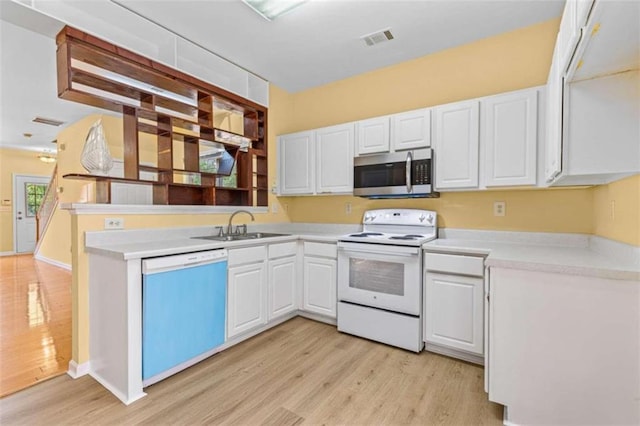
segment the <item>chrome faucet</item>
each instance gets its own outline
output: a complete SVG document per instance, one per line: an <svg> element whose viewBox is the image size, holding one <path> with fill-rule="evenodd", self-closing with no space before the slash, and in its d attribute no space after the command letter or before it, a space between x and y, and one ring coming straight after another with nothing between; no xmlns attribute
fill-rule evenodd
<svg viewBox="0 0 640 426"><path fill-rule="evenodd" d="M251 220L254 221L255 219L252 213L246 210L238 210L234 212L230 216L227 229L227 234L230 235L232 234L232 220L236 214L240 213L246 213L250 215L251 216Z"/></svg>

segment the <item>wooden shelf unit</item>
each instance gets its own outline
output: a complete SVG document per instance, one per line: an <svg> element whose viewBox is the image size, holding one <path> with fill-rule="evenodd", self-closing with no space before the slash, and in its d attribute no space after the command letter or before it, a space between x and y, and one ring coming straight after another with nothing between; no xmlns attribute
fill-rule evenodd
<svg viewBox="0 0 640 426"><path fill-rule="evenodd" d="M93 180L96 184L96 203L111 203L110 182L153 185L153 204L235 205L242 206L268 206L267 108L227 91L78 30L67 26L57 36L58 97L121 113L123 118L123 146L124 178L78 174L68 174L62 177L73 179ZM223 186L220 178L226 176L201 169L201 151L214 144L219 143L235 161L237 187ZM155 165L142 164L140 156L150 156L142 147L153 145ZM140 180L140 171L155 174L157 180ZM240 148L243 143L249 146ZM194 183L181 181L186 179Z"/></svg>

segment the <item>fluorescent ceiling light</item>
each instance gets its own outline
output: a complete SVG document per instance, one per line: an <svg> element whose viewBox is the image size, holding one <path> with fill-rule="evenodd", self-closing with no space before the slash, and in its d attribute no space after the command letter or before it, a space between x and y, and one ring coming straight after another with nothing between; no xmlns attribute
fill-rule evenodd
<svg viewBox="0 0 640 426"><path fill-rule="evenodd" d="M266 19L270 21L290 11L306 2L308 0L241 0Z"/></svg>

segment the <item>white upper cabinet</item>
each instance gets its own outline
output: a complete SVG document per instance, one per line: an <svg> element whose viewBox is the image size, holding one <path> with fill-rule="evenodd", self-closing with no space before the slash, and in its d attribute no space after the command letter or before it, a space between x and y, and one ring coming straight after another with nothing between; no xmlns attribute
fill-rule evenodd
<svg viewBox="0 0 640 426"><path fill-rule="evenodd" d="M315 187L314 153L315 143L315 131L308 131L293 134L278 136L279 176L279 195L287 195L311 194Z"/></svg>
<svg viewBox="0 0 640 426"><path fill-rule="evenodd" d="M445 105L434 108L435 126L434 136L435 178L435 184L436 190L457 188L478 188L479 144L479 100L472 100Z"/></svg>
<svg viewBox="0 0 640 426"><path fill-rule="evenodd" d="M389 116L385 116L364 120L358 121L357 124L358 155L389 152L390 148L390 120Z"/></svg>
<svg viewBox="0 0 640 426"><path fill-rule="evenodd" d="M545 153L545 181L551 185L585 185L604 184L640 172L640 147L638 143L640 107L640 88L638 84L640 64L640 1L568 0L559 31L547 87L548 91ZM568 48L574 38L577 45ZM578 35L572 39L571 34Z"/></svg>
<svg viewBox="0 0 640 426"><path fill-rule="evenodd" d="M349 123L316 130L315 140L316 146L316 193L353 193L353 168L354 146L354 134L355 128L353 123Z"/></svg>
<svg viewBox="0 0 640 426"><path fill-rule="evenodd" d="M419 109L421 110L409 111L404 113L396 114L391 117L391 138L393 149L396 151L423 148L428 148L431 144L431 111L428 109Z"/></svg>
<svg viewBox="0 0 640 426"><path fill-rule="evenodd" d="M481 142L484 153L484 183L487 187L500 186L536 185L537 125L537 109L538 89L531 89L487 98L481 100L482 131Z"/></svg>
<svg viewBox="0 0 640 426"><path fill-rule="evenodd" d="M355 131L354 122L340 125L286 135L278 136L279 184L279 195L300 195L353 193L353 166Z"/></svg>

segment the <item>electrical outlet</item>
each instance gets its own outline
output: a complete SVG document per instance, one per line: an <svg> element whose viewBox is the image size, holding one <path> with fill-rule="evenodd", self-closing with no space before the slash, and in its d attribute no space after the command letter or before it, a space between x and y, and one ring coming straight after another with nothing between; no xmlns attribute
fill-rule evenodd
<svg viewBox="0 0 640 426"><path fill-rule="evenodd" d="M495 202L494 203L494 216L505 216L506 212L506 203L503 201L497 201Z"/></svg>
<svg viewBox="0 0 640 426"><path fill-rule="evenodd" d="M273 204L272 202L271 208L271 212L275 214L278 213L278 205L275 201Z"/></svg>
<svg viewBox="0 0 640 426"><path fill-rule="evenodd" d="M345 204L345 213L348 215L352 213L352 204L348 202L348 203Z"/></svg>
<svg viewBox="0 0 640 426"><path fill-rule="evenodd" d="M118 229L124 229L124 219L122 218L105 218L104 221L104 229L109 229L113 230Z"/></svg>
<svg viewBox="0 0 640 426"><path fill-rule="evenodd" d="M287 212L288 214L289 210L289 206L288 204L284 204L284 208L285 212Z"/></svg>

